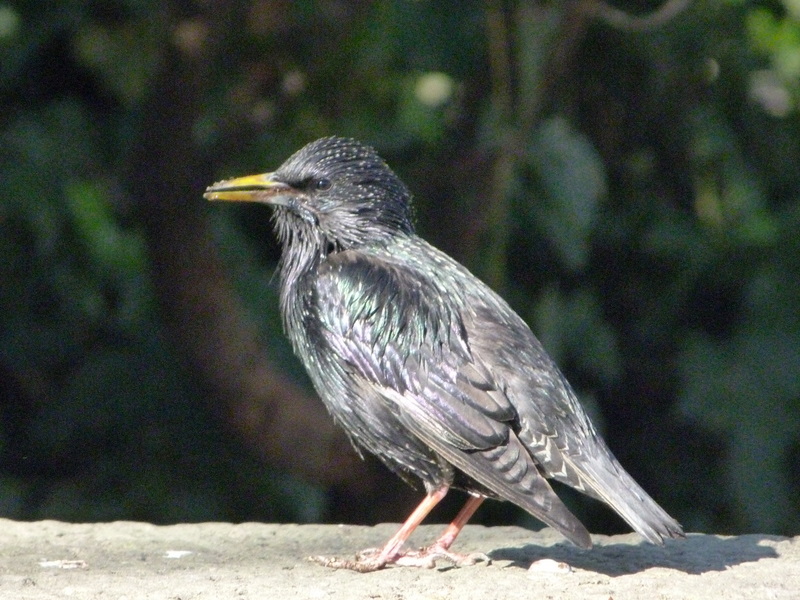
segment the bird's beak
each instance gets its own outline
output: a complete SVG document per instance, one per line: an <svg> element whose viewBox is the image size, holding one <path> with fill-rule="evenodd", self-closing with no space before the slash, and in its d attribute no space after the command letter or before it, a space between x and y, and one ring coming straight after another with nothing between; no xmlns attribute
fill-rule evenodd
<svg viewBox="0 0 800 600"><path fill-rule="evenodd" d="M265 173L220 181L208 187L203 197L211 201L235 201L258 202L273 204L282 204L288 195L292 195L292 188L288 185L274 179L274 173Z"/></svg>

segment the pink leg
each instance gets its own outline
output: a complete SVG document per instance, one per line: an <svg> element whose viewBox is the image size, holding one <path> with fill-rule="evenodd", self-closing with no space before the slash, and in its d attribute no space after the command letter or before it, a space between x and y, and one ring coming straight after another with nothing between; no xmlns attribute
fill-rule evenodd
<svg viewBox="0 0 800 600"><path fill-rule="evenodd" d="M411 534L437 504L444 498L448 491L449 487L442 487L427 495L392 538L379 550L369 550L361 552L355 560L340 559L333 557L326 557L318 556L310 557L313 561L332 568L345 568L361 572L368 572L378 570L391 563L395 563L402 556L401 548ZM453 541L458 533L453 534Z"/></svg>
<svg viewBox="0 0 800 600"><path fill-rule="evenodd" d="M435 545L444 549L448 550L464 527L485 499L484 497L471 495L461 510L435 543Z"/></svg>
<svg viewBox="0 0 800 600"><path fill-rule="evenodd" d="M394 560L400 555L400 549L411 534L438 503L444 498L448 491L448 488L441 488L426 496L394 536L387 542L378 556L378 560L385 564Z"/></svg>
<svg viewBox="0 0 800 600"><path fill-rule="evenodd" d="M407 552L395 560L398 565L413 566L423 566L431 568L435 565L436 559L442 559L459 566L468 566L480 561L491 562L487 555L481 553L465 555L450 552L449 549L463 528L486 498L478 496L470 496L461 510L436 541L429 546L418 551Z"/></svg>

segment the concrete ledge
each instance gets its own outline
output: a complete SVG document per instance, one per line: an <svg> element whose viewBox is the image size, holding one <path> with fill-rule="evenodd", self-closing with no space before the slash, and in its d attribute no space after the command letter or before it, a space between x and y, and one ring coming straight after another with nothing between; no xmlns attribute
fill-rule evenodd
<svg viewBox="0 0 800 600"><path fill-rule="evenodd" d="M486 552L492 559L492 564L454 569L443 563L436 569L392 568L369 574L330 570L304 560L311 554L351 556L359 549L381 545L397 527L388 523L377 527L206 523L160 527L142 523L71 524L49 521L31 523L0 520L0 598L31 600L62 598L99 599L312 599L429 600L451 598L483 600L518 598L672 599L676 598L775 599L800 598L800 539L761 535L729 537L696 534L662 548L652 547L633 534L613 537L594 536L596 547L586 552L569 545L551 529L533 532L514 527L468 526L454 549L461 552ZM442 526L423 526L412 539L412 545L422 545L439 535ZM543 562L535 572L527 569L532 562L545 558L569 564L572 571L549 570Z"/></svg>

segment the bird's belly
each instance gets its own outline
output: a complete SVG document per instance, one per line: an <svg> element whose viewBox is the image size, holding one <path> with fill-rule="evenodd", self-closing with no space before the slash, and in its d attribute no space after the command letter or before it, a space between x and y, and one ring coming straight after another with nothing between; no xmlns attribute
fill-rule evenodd
<svg viewBox="0 0 800 600"><path fill-rule="evenodd" d="M419 477L427 488L450 484L453 479L453 468L408 430L395 413L393 405L379 394L356 384L344 385L334 377L321 382L314 382L318 392L335 421L345 429L354 445L376 456L393 471L406 479L408 475Z"/></svg>

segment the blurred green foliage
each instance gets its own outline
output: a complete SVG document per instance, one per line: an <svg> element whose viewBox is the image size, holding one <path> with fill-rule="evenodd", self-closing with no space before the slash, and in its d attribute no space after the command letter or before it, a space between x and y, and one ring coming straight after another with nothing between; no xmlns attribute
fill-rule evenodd
<svg viewBox="0 0 800 600"><path fill-rule="evenodd" d="M567 372L625 466L691 531L800 533L800 159L800 9L797 1L702 0L651 31L627 31L588 17L582 33L566 40L569 3L463 2L380 0L368 3L259 1L224 4L237 17L222 27L204 4L184 18L149 0L68 1L44 11L34 1L0 2L0 375L0 515L18 518L189 520L214 519L315 520L326 514L325 492L266 467L229 434L181 352L168 338L149 274L154 258L148 251L136 202L126 191L129 154L165 47L213 44L201 113L194 116L196 148L219 177L270 170L307 141L328 134L351 135L375 145L416 194L419 231L500 288ZM282 338L271 271L278 254L264 211L228 208L212 211L217 240L251 314L257 316L282 368L299 372ZM577 508L593 529L616 527L587 504ZM626 1L617 5L636 14L652 10L654 2Z"/></svg>

